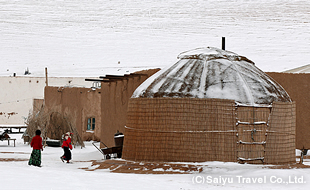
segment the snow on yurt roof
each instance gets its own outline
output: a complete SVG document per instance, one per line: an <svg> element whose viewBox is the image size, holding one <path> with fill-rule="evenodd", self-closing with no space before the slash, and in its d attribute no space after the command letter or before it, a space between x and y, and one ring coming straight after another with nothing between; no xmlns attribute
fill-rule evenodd
<svg viewBox="0 0 310 190"><path fill-rule="evenodd" d="M149 78L137 88L132 97L133 98L150 98L163 97L182 98L186 97L191 98L209 98L230 99L242 104L252 105L263 104L269 105L274 101L287 102L291 101L290 97L282 87L266 74L255 66L254 63L245 57L231 52L212 47L200 48L182 53L178 56L179 61L171 66L158 72Z"/></svg>

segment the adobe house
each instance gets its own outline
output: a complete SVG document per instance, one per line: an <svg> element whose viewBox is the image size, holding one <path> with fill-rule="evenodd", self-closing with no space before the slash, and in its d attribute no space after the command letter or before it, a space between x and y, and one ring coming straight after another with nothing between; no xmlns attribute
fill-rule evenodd
<svg viewBox="0 0 310 190"><path fill-rule="evenodd" d="M0 121L1 125L16 126L24 126L26 120L29 115L29 110L33 109L35 112L37 108L40 108L39 102L33 102L39 99L44 99L44 89L46 85L46 78L42 77L24 76L26 75L19 76L13 75L15 76L0 76L1 89L7 89L1 93L0 92L0 97L2 104L0 104ZM48 77L48 83L50 86L54 86L79 85L84 86L91 85L90 83L85 81L85 78L79 77Z"/></svg>
<svg viewBox="0 0 310 190"><path fill-rule="evenodd" d="M197 49L182 53L178 56L179 60L171 66L158 72L149 78L136 89L128 104L128 112L123 151L123 158L128 160L141 161L187 162L222 161L230 162L275 164L284 163L295 163L295 104L287 93L279 84L258 68L247 58L234 53L216 48L208 47Z"/></svg>
<svg viewBox="0 0 310 190"><path fill-rule="evenodd" d="M84 88L72 87L60 87L46 86L44 93L44 108L47 113L58 113L67 119L71 124L71 125L75 126L82 140L94 140L99 139L100 127L96 127L96 125L101 123L101 107L100 109L101 101L101 90L99 89Z"/></svg>
<svg viewBox="0 0 310 190"><path fill-rule="evenodd" d="M100 140L105 143L109 147L114 146L114 135L117 131L124 132L127 119L127 113L128 103L130 98L137 87L141 84L148 78L161 69L150 69L133 73L129 75L119 76L110 76L102 77L103 81L101 83L101 125Z"/></svg>
<svg viewBox="0 0 310 190"><path fill-rule="evenodd" d="M44 93L44 104L46 112L60 113L62 115L75 126L82 140L89 140L102 141L108 146L114 146L114 135L117 131L124 132L124 128L126 123L128 101L135 89L145 80L160 69L152 69L121 76L109 75L95 79L84 79L88 81L102 84L91 88L71 87L60 87L46 86Z"/></svg>
<svg viewBox="0 0 310 190"><path fill-rule="evenodd" d="M267 74L277 81L289 94L292 99L296 102L296 149L304 150L305 148L306 150L310 149L310 140L309 136L310 132L310 79L310 73L284 73L268 72ZM309 64L308 67L309 69Z"/></svg>

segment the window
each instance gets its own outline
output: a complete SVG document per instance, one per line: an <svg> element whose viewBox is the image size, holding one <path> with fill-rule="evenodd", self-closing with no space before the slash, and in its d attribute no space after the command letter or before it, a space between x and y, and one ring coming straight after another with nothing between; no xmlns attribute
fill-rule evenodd
<svg viewBox="0 0 310 190"><path fill-rule="evenodd" d="M88 118L87 123L87 130L94 130L95 128L95 118Z"/></svg>

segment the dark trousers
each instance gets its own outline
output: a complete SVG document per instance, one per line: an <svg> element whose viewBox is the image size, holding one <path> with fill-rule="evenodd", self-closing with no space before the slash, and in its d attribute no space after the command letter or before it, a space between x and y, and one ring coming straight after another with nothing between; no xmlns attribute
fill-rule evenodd
<svg viewBox="0 0 310 190"><path fill-rule="evenodd" d="M71 160L71 152L69 148L70 147L64 147L63 150L64 148L64 152L63 159L66 160Z"/></svg>

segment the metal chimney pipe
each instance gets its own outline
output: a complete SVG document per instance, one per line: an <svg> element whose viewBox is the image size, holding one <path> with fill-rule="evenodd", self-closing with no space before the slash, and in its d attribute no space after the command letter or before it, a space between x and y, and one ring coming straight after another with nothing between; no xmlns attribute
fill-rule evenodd
<svg viewBox="0 0 310 190"><path fill-rule="evenodd" d="M222 50L225 50L225 37L222 37Z"/></svg>
<svg viewBox="0 0 310 190"><path fill-rule="evenodd" d="M45 75L46 81L45 82L47 87L48 85L48 76L47 67L45 67Z"/></svg>

